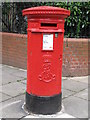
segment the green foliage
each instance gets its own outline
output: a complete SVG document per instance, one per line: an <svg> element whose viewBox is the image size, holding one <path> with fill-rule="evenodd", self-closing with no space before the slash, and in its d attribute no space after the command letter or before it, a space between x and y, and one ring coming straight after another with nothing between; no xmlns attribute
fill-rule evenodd
<svg viewBox="0 0 90 120"><path fill-rule="evenodd" d="M68 37L75 37L88 36L89 38L89 23L90 25L89 20L89 15L90 9L90 5L87 1L86 3L84 2L80 3L82 2L75 2L77 3L73 2L75 3L68 3L68 8L71 12L70 18L69 16L66 20L65 26L66 30L65 35L67 31L68 35L67 33Z"/></svg>
<svg viewBox="0 0 90 120"><path fill-rule="evenodd" d="M61 2L59 3L55 3L55 6L61 7L66 9L70 10L71 14L70 13L70 17L68 17L65 21L65 33L66 37L80 37L84 36L83 37L85 36L90 37L89 34L90 34L89 31L89 24L90 26L89 20L90 6L90 2L67 2L69 3L65 2Z"/></svg>
<svg viewBox="0 0 90 120"><path fill-rule="evenodd" d="M26 25L26 20L22 15L22 10L26 8L38 6L45 6L43 5L50 6L54 6L64 8L70 10L71 14L70 15L65 21L65 37L90 37L89 34L90 34L89 31L89 24L90 26L89 20L90 6L90 2L21 2L23 3L18 2L16 3L14 3L16 8L16 13L14 13L16 17L15 22L16 20L16 24L15 25L20 33L26 33L27 23ZM3 14L7 14L11 12L10 11L12 4L10 3L4 3L2 9Z"/></svg>

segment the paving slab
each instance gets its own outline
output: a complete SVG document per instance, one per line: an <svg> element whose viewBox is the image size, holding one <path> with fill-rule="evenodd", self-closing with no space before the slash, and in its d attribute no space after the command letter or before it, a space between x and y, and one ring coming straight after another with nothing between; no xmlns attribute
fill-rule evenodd
<svg viewBox="0 0 90 120"><path fill-rule="evenodd" d="M36 114L32 115L29 115L24 118L75 118L75 117L70 115L66 113L61 113L59 114L60 113L53 115L34 115Z"/></svg>
<svg viewBox="0 0 90 120"><path fill-rule="evenodd" d="M2 74L0 72L0 86L2 86Z"/></svg>
<svg viewBox="0 0 90 120"><path fill-rule="evenodd" d="M0 109L0 118L3 118L2 117L2 109ZM0 108L2 108L2 105L0 103ZM1 120L3 119L0 119Z"/></svg>
<svg viewBox="0 0 90 120"><path fill-rule="evenodd" d="M2 85L2 65L0 65L0 85Z"/></svg>
<svg viewBox="0 0 90 120"><path fill-rule="evenodd" d="M7 72L10 74L16 72L19 68L6 65L5 64L2 68L2 72L8 73Z"/></svg>
<svg viewBox="0 0 90 120"><path fill-rule="evenodd" d="M90 86L88 86L88 99L90 102Z"/></svg>
<svg viewBox="0 0 90 120"><path fill-rule="evenodd" d="M0 86L0 92L2 92L2 86Z"/></svg>
<svg viewBox="0 0 90 120"><path fill-rule="evenodd" d="M88 103L89 108L88 106L88 111L89 115L88 113L88 118L90 118L90 100Z"/></svg>
<svg viewBox="0 0 90 120"><path fill-rule="evenodd" d="M3 102L0 103L0 107L2 103L3 105L3 117L10 118L21 118L27 116L23 109L22 111L22 106L25 100L24 97L25 97L26 87L27 72L25 69L25 71L21 69L5 65L2 65L1 69L0 67L0 71L3 67L3 88L1 85L0 88L1 93L3 89L3 94L0 94L0 96L3 96ZM87 99L88 85L88 79L87 81L88 76L83 76L85 77L62 77L62 93L63 101L62 101L64 104L65 112L55 117L58 118L69 118L74 116L75 117L82 118L86 118L88 113L88 103ZM90 88L90 83L89 86ZM23 94L25 95L20 95ZM90 100L89 103L90 105Z"/></svg>
<svg viewBox="0 0 90 120"><path fill-rule="evenodd" d="M62 77L62 80L69 80L71 78L69 77Z"/></svg>
<svg viewBox="0 0 90 120"><path fill-rule="evenodd" d="M2 93L0 93L0 103L2 100Z"/></svg>
<svg viewBox="0 0 90 120"><path fill-rule="evenodd" d="M47 120L51 119L56 120L66 120L64 119L69 120L80 120L82 119L74 118L66 118L68 119L61 117L63 118L59 117L61 118L23 118L19 120L24 120L28 119L33 120L35 119L40 120ZM83 118L82 120L84 120ZM86 118L85 120L87 120Z"/></svg>
<svg viewBox="0 0 90 120"><path fill-rule="evenodd" d="M71 96L63 100L63 104L64 106L65 112L71 115L76 117L77 118L88 118L88 101L86 100L84 100L80 98L73 96Z"/></svg>
<svg viewBox="0 0 90 120"><path fill-rule="evenodd" d="M23 78L16 76L15 76L11 74L7 72L9 71L5 72L2 72L2 85L12 83L10 82L15 82L19 80L23 80Z"/></svg>
<svg viewBox="0 0 90 120"><path fill-rule="evenodd" d="M22 83L18 82L13 82L15 83L11 83L9 84L3 85L2 89L3 93L4 93L11 96L15 96L19 95L23 93L25 93L26 87L26 85ZM0 90L0 92L1 92L1 91Z"/></svg>
<svg viewBox="0 0 90 120"><path fill-rule="evenodd" d="M0 66L1 69L3 67L1 63Z"/></svg>
<svg viewBox="0 0 90 120"><path fill-rule="evenodd" d="M82 90L87 88L88 86L88 84L79 82L78 81L68 80L64 80L66 81L62 81L62 87L63 89L67 89L75 92L78 92Z"/></svg>
<svg viewBox="0 0 90 120"><path fill-rule="evenodd" d="M0 67L0 78L2 75L2 71Z"/></svg>
<svg viewBox="0 0 90 120"><path fill-rule="evenodd" d="M4 101L11 98L11 97L3 93L0 93L0 102Z"/></svg>
<svg viewBox="0 0 90 120"><path fill-rule="evenodd" d="M21 69L19 68L6 65L4 65L2 69L3 74L4 73L8 73L7 72L13 76L16 76L22 78L26 78L27 74L27 70Z"/></svg>
<svg viewBox="0 0 90 120"><path fill-rule="evenodd" d="M90 74L88 77L88 83L90 86Z"/></svg>
<svg viewBox="0 0 90 120"><path fill-rule="evenodd" d="M27 115L22 108L23 102L24 104L25 96L26 95L22 95L11 99L4 102L2 102L2 117L5 118L21 118ZM0 102L0 104L1 104L1 103Z"/></svg>
<svg viewBox="0 0 90 120"><path fill-rule="evenodd" d="M58 118L75 118L75 117L69 114L65 113L61 114L62 115L55 117Z"/></svg>
<svg viewBox="0 0 90 120"><path fill-rule="evenodd" d="M70 77L70 81L71 80L82 82L88 84L88 80L89 76L84 76L80 77Z"/></svg>
<svg viewBox="0 0 90 120"><path fill-rule="evenodd" d="M86 90L80 91L80 92L75 94L74 96L79 97L77 98L81 98L87 100L88 100L88 89L84 89ZM89 100L90 100L90 99L89 98Z"/></svg>
<svg viewBox="0 0 90 120"><path fill-rule="evenodd" d="M65 98L69 96L74 94L76 92L69 91L71 90L62 89L62 98Z"/></svg>
<svg viewBox="0 0 90 120"><path fill-rule="evenodd" d="M27 71L21 70L19 69L17 70L13 73L11 74L18 77L27 78Z"/></svg>
<svg viewBox="0 0 90 120"><path fill-rule="evenodd" d="M27 80L24 80L20 82L26 84L27 82Z"/></svg>

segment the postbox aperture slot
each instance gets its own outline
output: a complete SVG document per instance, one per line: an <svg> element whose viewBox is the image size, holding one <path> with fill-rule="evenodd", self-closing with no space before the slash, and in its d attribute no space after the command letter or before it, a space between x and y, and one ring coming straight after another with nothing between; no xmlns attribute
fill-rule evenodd
<svg viewBox="0 0 90 120"><path fill-rule="evenodd" d="M57 24L55 23L41 23L41 27L57 27Z"/></svg>

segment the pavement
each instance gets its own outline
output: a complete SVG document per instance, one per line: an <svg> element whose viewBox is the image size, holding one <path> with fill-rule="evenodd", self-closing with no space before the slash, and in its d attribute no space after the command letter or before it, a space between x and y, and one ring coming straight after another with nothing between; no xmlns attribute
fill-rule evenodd
<svg viewBox="0 0 90 120"><path fill-rule="evenodd" d="M77 120L81 118L90 118L90 117L88 114L89 110L88 108L88 104L90 104L90 98L88 98L88 90L90 90L90 83L88 83L88 76L78 77L62 77L62 103L63 109L59 112L57 114L49 115L43 115L27 114L27 112L23 109L23 105L25 101L26 84L27 76L27 71L23 69L21 69L14 67L6 65L1 65L0 63L0 74L1 78L0 83L0 118L16 118L20 119L29 118L76 118Z"/></svg>

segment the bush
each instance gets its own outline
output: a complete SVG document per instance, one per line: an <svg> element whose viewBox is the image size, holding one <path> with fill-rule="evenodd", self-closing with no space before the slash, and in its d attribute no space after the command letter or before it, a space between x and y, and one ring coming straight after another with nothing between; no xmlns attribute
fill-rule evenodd
<svg viewBox="0 0 90 120"><path fill-rule="evenodd" d="M90 37L89 34L90 34L89 31L89 15L90 9L89 11L90 6L90 2L21 2L23 3L18 2L16 3L2 3L2 23L3 21L2 31L12 32L23 33L27 33L26 28L27 28L27 24L26 17L25 19L22 15L22 10L26 8L38 6L48 5L51 6L61 7L67 9L71 11L71 13L70 17L68 17L65 21L65 37ZM7 20L8 15L10 18L10 16L12 17Z"/></svg>

